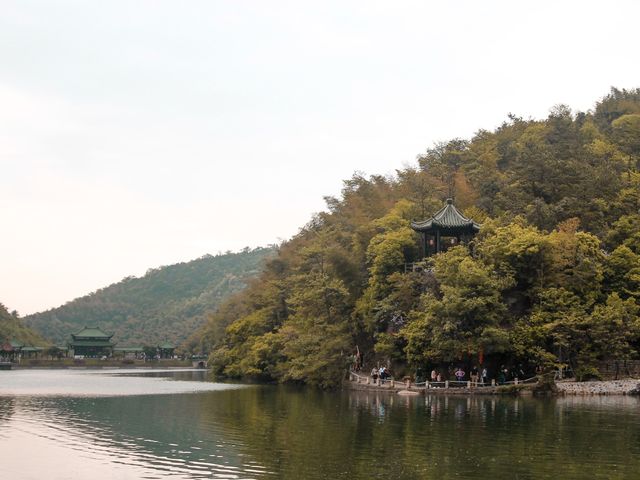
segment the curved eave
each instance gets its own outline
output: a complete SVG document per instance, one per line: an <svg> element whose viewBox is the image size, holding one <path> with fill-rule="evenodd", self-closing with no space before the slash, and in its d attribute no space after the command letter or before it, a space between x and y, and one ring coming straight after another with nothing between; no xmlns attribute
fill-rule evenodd
<svg viewBox="0 0 640 480"><path fill-rule="evenodd" d="M414 230L419 232L423 232L432 228L432 223L431 219L426 221L420 222L411 222L411 228Z"/></svg>
<svg viewBox="0 0 640 480"><path fill-rule="evenodd" d="M441 223L433 220L429 220L424 222L411 222L411 228L416 231L422 233L434 233L439 230L442 233L478 233L480 229L480 225L475 222L471 221L468 223L458 224L454 225Z"/></svg>

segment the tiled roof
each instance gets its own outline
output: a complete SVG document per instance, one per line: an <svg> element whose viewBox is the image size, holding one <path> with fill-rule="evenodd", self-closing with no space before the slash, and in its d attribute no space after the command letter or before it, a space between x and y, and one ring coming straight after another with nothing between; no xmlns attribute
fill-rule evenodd
<svg viewBox="0 0 640 480"><path fill-rule="evenodd" d="M99 338L110 339L114 334L108 334L103 331L98 327L85 327L77 333L72 334L73 338L79 340L85 338Z"/></svg>
<svg viewBox="0 0 640 480"><path fill-rule="evenodd" d="M74 348L81 347L113 347L114 344L107 339L103 340L74 340L69 343L70 347Z"/></svg>
<svg viewBox="0 0 640 480"><path fill-rule="evenodd" d="M123 352L142 352L144 351L143 347L139 346L133 346L131 347L116 347L115 346L114 351Z"/></svg>
<svg viewBox="0 0 640 480"><path fill-rule="evenodd" d="M447 199L446 205L429 219L419 222L412 222L411 227L417 231L426 231L438 229L449 230L470 230L476 232L480 229L480 225L462 215L454 205L452 199Z"/></svg>

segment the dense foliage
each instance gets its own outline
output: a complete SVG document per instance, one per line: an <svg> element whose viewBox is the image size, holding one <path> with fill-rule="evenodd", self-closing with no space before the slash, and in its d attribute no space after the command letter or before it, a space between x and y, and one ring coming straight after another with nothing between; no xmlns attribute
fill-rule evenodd
<svg viewBox="0 0 640 480"><path fill-rule="evenodd" d="M245 286L247 279L258 273L264 260L273 254L273 248L259 248L252 250L246 249L239 253L230 253L213 256L208 255L192 261L150 270L142 278L128 277L117 283L75 300L55 309L25 317L26 324L58 343L64 343L71 334L86 326L98 326L109 333L115 333L114 339L119 345L157 344L166 340L179 344L206 321L207 312L215 310L225 297L241 290Z"/></svg>
<svg viewBox="0 0 640 480"><path fill-rule="evenodd" d="M0 302L0 344L14 340L29 346L44 346L50 343L45 340L36 332L25 325L18 315L16 311L9 312L7 308Z"/></svg>
<svg viewBox="0 0 640 480"><path fill-rule="evenodd" d="M613 90L589 112L572 113L566 106L555 106L545 120L527 120L512 116L494 131L481 130L470 140L457 139L437 145L418 157L417 165L400 170L392 177L355 175L345 182L341 198L327 198L328 211L318 214L268 262L264 272L242 292L223 304L208 322L202 340L213 348L212 361L221 374L331 385L340 380L350 357L357 347L369 365L379 360L410 366L411 371L452 361L474 363L484 359L538 366L569 364L576 370L591 371L604 358L628 359L637 355L640 336L638 305L640 296L640 90ZM450 195L467 216L483 224L481 232L469 246L458 246L429 259L426 269L416 273L405 264L421 260L419 237L408 227L411 219L425 219L438 210Z"/></svg>

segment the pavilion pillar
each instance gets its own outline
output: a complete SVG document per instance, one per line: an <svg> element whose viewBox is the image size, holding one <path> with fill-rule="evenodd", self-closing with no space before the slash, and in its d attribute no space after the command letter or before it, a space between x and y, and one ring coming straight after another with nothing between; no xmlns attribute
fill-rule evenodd
<svg viewBox="0 0 640 480"><path fill-rule="evenodd" d="M435 248L435 252L436 254L440 252L441 250L441 242L440 231L438 230L436 231L436 235L435 244L436 242Z"/></svg>
<svg viewBox="0 0 640 480"><path fill-rule="evenodd" d="M423 240L422 244L422 248L423 258L426 258L428 255L429 257L428 248L428 236L426 233L422 233L422 240Z"/></svg>

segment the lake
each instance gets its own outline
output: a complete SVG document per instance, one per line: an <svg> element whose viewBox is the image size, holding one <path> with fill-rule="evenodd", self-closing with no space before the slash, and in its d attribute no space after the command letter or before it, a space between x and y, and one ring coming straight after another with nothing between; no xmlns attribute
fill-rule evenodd
<svg viewBox="0 0 640 480"><path fill-rule="evenodd" d="M200 478L251 479L275 478L298 479L540 479L607 479L640 478L640 400L630 397L604 397L543 399L500 397L420 396L412 397L351 391L325 392L312 389L265 385L239 385L209 382L203 371L14 370L0 373L0 470L7 479L195 479Z"/></svg>

